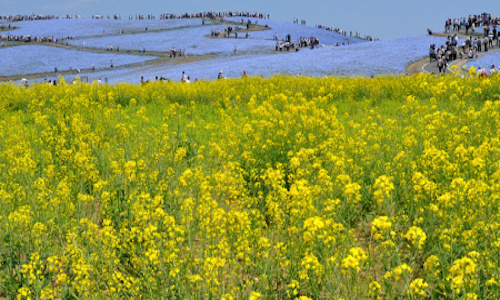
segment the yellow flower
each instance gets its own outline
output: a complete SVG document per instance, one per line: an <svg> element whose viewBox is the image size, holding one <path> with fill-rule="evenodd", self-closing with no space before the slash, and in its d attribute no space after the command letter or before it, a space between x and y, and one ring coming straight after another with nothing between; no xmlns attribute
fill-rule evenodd
<svg viewBox="0 0 500 300"><path fill-rule="evenodd" d="M385 175L382 175L376 179L374 184L373 187L374 191L373 194L376 201L379 205L381 205L385 199L389 199L391 196L391 192L394 188L394 185L391 178Z"/></svg>
<svg viewBox="0 0 500 300"><path fill-rule="evenodd" d="M408 293L412 295L415 295L426 296L426 290L428 286L428 282L427 284L422 278L416 278L410 283Z"/></svg>
<svg viewBox="0 0 500 300"><path fill-rule="evenodd" d="M423 245L424 245L427 238L426 234L420 227L416 226L412 226L408 231L403 237L409 242L409 246L415 247L418 249L422 249Z"/></svg>
<svg viewBox="0 0 500 300"><path fill-rule="evenodd" d="M449 270L451 276L447 279L451 281L451 287L457 294L463 289L469 289L476 286L476 273L477 265L475 261L467 256L462 258L455 260Z"/></svg>
<svg viewBox="0 0 500 300"><path fill-rule="evenodd" d="M371 229L371 233L373 236L375 240L383 240L388 233L389 235L392 224L392 223L388 221L388 217L386 216L380 216L373 220Z"/></svg>
<svg viewBox="0 0 500 300"><path fill-rule="evenodd" d="M407 278L412 272L412 270L406 263L396 267L391 271L386 272L385 276L384 274L384 279L389 280L395 281L399 281L403 278Z"/></svg>
<svg viewBox="0 0 500 300"><path fill-rule="evenodd" d="M376 281L371 281L369 285L369 293L370 297L377 299L380 299L381 285Z"/></svg>
<svg viewBox="0 0 500 300"><path fill-rule="evenodd" d="M367 255L362 248L356 247L350 249L349 253L350 253L347 257L343 259L341 265L343 274L344 273L345 274L359 271L361 266L368 256Z"/></svg>
<svg viewBox="0 0 500 300"><path fill-rule="evenodd" d="M434 275L434 276L438 276L440 272L441 271L437 269L440 264L439 262L439 258L436 256L434 255L430 255L424 263L424 267L426 271Z"/></svg>

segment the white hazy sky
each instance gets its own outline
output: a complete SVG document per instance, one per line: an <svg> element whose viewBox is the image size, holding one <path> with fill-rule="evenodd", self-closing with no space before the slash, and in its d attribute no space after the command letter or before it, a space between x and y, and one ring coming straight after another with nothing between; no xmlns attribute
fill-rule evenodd
<svg viewBox="0 0 500 300"><path fill-rule="evenodd" d="M125 16L131 14L151 14L158 16L163 13L191 13L205 11L247 11L268 13L272 19L292 22L294 18L307 21L307 25L315 26L320 24L354 31L359 30L362 35L370 35L383 39L426 33L426 29L430 28L436 31L443 31L444 22L446 18L454 18L487 12L495 16L500 16L500 0L416 0L412 1L402 0L345 0L341 1L327 0L289 0L285 1L265 0L172 0L71 0L0 0L0 14L32 14L73 15L77 14L89 16L95 14L112 15L116 13Z"/></svg>

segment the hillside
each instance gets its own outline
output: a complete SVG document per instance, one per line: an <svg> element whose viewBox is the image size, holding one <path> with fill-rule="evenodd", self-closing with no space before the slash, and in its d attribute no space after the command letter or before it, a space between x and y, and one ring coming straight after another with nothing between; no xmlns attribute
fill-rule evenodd
<svg viewBox="0 0 500 300"><path fill-rule="evenodd" d="M0 51L0 77L4 80L18 80L23 77L39 80L55 78L62 74L70 81L77 75L89 81L107 78L109 82L139 82L141 77L152 80L158 76L178 81L183 70L194 80L214 80L221 69L226 77L239 77L245 69L248 74L266 77L273 74L301 74L310 76L343 75L347 76L404 73L406 65L424 56L429 43L444 43L444 38L421 36L386 41L370 42L317 28L274 20L236 17L227 19L223 22L206 20L203 25L201 19L137 20L100 20L86 19L25 21L16 23L17 28L3 33L2 47ZM288 34L297 44L300 37L318 39L320 44L313 49L304 46L297 51L276 51L276 40L285 40ZM238 38L233 33L227 38L210 36L213 31L223 31L230 26L236 28L241 27ZM186 53L187 57L170 57L171 48ZM10 42L5 40L9 37L29 38L31 42ZM249 20L251 24L247 37L246 25ZM35 40L52 40L52 42L39 42Z"/></svg>

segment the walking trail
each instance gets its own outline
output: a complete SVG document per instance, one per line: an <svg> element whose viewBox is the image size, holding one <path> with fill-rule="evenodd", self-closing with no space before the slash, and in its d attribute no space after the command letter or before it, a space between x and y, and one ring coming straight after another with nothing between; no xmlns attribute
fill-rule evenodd
<svg viewBox="0 0 500 300"><path fill-rule="evenodd" d="M433 74L438 74L438 69L436 60L434 58L431 62L428 55L427 57L420 60L414 62L407 66L406 70L408 74L416 74L420 73ZM452 66L456 66L458 71L465 74L468 71L461 69L469 60L468 56L465 58L456 60L449 62L447 69L449 73ZM447 37L448 35L452 35L457 34L460 39L468 39L471 35L465 35L465 30L459 31L453 31L449 34L439 33L433 36L440 36ZM483 51L478 53L478 57L481 57L487 54L500 50L500 46L494 46L489 48L487 52ZM474 37L479 37L484 38L484 35L477 35L472 35Z"/></svg>

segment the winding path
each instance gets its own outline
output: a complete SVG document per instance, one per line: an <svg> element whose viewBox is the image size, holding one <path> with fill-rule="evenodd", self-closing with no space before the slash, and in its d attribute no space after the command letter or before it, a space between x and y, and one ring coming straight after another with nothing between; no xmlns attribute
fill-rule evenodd
<svg viewBox="0 0 500 300"><path fill-rule="evenodd" d="M437 62L435 59L431 61L428 56L421 60L415 62L411 64L407 67L407 73L412 74L422 73L431 74L438 74L439 70L438 69ZM453 66L457 66L457 70L460 70L460 72L465 72L461 67L469 61L468 57L463 59L458 59L450 62L447 67L447 72L451 72L450 68ZM494 45L493 47L488 49L488 51L483 51L478 53L478 57L481 57L487 54L495 52L500 50L500 47ZM466 35L462 32L453 31L449 34L458 34L458 38L465 39L472 35ZM436 34L436 36L448 36L448 34ZM473 35L473 37L485 37L482 35Z"/></svg>

